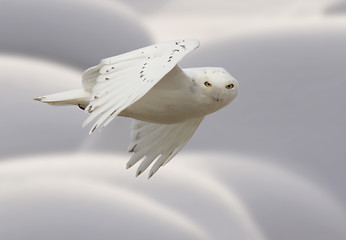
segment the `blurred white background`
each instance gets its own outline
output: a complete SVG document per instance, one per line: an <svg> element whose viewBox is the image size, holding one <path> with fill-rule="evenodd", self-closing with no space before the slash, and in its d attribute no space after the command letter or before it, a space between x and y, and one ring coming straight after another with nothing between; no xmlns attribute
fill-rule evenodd
<svg viewBox="0 0 346 240"><path fill-rule="evenodd" d="M52 1L34 0L22 1L0 0L0 72L2 112L0 126L0 239L187 239L290 239L336 240L346 239L346 110L346 0L333 0L274 1L270 0L158 1L122 0L68 0ZM182 61L180 67L217 66L223 67L239 80L240 94L231 105L205 119L194 136L181 153L149 181L143 176L135 178L135 169L125 171L125 164L130 155L125 152L129 141L130 119L119 118L101 132L88 136L88 130L80 127L87 114L74 107L53 107L32 101L33 97L80 87L82 72L102 59L151 44L179 38L198 38L202 46Z"/></svg>

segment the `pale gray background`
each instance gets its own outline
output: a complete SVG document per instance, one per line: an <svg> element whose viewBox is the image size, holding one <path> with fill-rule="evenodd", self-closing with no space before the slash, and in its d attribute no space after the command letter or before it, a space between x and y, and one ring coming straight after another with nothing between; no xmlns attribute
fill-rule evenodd
<svg viewBox="0 0 346 240"><path fill-rule="evenodd" d="M345 165L346 101L346 32L345 1L303 1L301 5L278 1L276 5L264 0L259 7L249 0L247 6L237 5L236 1L214 1L216 7L208 8L208 4L190 0L183 6L180 2L168 1L54 1L31 0L22 2L1 0L0 13L0 63L2 115L1 121L0 172L3 172L0 185L0 239L48 239L105 239L141 237L145 239L169 239L200 239L199 235L175 225L165 228L171 220L143 213L142 207L135 207L121 194L97 194L100 188L109 185L117 190L119 186L134 194L129 200L145 196L184 216L205 232L210 239L261 239L299 239L346 239L346 217ZM102 58L118 54L156 42L168 40L172 37L198 37L202 46L182 61L181 67L220 66L226 68L240 83L239 96L231 105L217 113L207 117L185 149L150 181L133 178L133 172L126 172L124 168L128 155L124 155L129 139L130 120L119 118L101 132L88 137L88 129L82 129L81 124L87 115L76 107L58 108L33 102L32 97L79 87L81 71L95 64ZM239 217L239 208L228 197L233 193L243 205L252 220ZM176 20L177 24L167 34L160 30ZM68 79L59 79L59 73L67 72ZM209 22L220 17L219 26ZM189 178L197 180L195 185L187 184ZM88 185L91 180L97 182L100 186ZM46 71L47 64L56 70ZM233 206L231 211L226 211L228 204ZM251 227L254 222L256 231Z"/></svg>

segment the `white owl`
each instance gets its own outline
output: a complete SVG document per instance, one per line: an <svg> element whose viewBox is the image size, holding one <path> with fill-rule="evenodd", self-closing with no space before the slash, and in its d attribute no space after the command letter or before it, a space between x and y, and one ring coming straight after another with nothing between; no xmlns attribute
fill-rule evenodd
<svg viewBox="0 0 346 240"><path fill-rule="evenodd" d="M98 117L91 129L90 133L100 126L105 126L117 116L133 118L131 137L131 142L128 150L133 154L127 165L128 169L142 159L143 160L138 167L136 175L140 175L149 165L155 161L149 173L149 179L162 166L171 160L183 147L190 139L205 116L218 110L229 104L237 96L238 82L223 68L206 67L200 68L181 69L177 64L182 58L199 46L199 40L186 39L156 44L116 56L101 60L99 64L86 70L82 78L82 89L74 90L40 97L34 99L48 104L69 105L76 105L91 114L83 123L83 127Z"/></svg>

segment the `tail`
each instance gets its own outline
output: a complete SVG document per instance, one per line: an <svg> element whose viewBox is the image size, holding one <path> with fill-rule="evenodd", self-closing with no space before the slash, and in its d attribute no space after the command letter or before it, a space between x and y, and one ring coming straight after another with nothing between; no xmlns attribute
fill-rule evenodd
<svg viewBox="0 0 346 240"><path fill-rule="evenodd" d="M85 108L89 103L89 101L90 93L86 91L83 89L76 89L78 90L74 90L62 92L40 97L33 99L35 100L53 105L76 105L80 107L80 108L84 110Z"/></svg>

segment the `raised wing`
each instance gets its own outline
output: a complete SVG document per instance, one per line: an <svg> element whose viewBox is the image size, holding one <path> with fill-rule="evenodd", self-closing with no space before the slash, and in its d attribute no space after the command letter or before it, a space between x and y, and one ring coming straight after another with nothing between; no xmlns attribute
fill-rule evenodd
<svg viewBox="0 0 346 240"><path fill-rule="evenodd" d="M137 170L136 176L140 175L156 158L157 160L153 165L149 173L149 178L162 166L171 160L184 146L190 139L203 119L203 117L192 119L180 123L164 125L165 124L156 124L137 120L133 120L131 136L131 143L129 146L129 151L134 153L127 164L127 168L131 167L144 157L144 159L138 167Z"/></svg>
<svg viewBox="0 0 346 240"><path fill-rule="evenodd" d="M172 70L181 59L199 46L198 40L178 40L149 46L141 49L136 50L117 56L101 60L100 64L88 69L83 75L83 87L86 89L91 89L91 96L89 105L85 109L91 114L82 125L85 126L99 116L99 118L91 129L90 133L103 123L105 127L115 116L142 97L158 82L171 70Z"/></svg>

